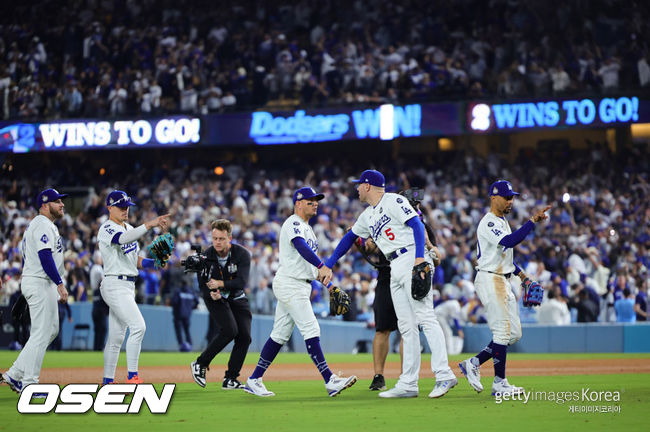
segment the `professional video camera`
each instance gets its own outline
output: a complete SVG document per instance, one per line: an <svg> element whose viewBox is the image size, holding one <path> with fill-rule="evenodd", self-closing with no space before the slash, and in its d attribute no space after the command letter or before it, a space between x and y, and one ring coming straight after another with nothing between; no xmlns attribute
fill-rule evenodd
<svg viewBox="0 0 650 432"><path fill-rule="evenodd" d="M205 255L201 254L202 249L201 245L197 244L192 244L190 249L196 252L194 255L189 255L185 260L181 260L181 264L184 268L184 273L195 272L199 272L203 270L207 265L208 261L209 261Z"/></svg>

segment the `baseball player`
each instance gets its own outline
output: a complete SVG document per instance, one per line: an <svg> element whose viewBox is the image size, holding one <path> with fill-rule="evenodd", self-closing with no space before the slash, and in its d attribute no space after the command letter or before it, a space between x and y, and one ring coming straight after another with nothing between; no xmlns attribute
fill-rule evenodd
<svg viewBox="0 0 650 432"><path fill-rule="evenodd" d="M159 227L164 230L169 226L169 214L159 216L135 228L128 224L129 207L135 205L125 191L115 190L107 194L106 203L109 213L109 220L100 226L97 239L103 263L104 277L99 287L102 297L110 309L109 314L108 335L104 353L104 370L103 385L114 382L115 370L127 327L130 332L126 345L126 351L128 374L127 383L134 384L144 383L138 376L138 363L142 341L146 328L144 320L135 300L135 283L139 268L154 268L154 260L140 257L138 241L150 228Z"/></svg>
<svg viewBox="0 0 650 432"><path fill-rule="evenodd" d="M356 376L340 377L331 372L323 354L320 343L320 328L313 311L310 300L311 288L311 281L318 278L326 287L331 279L331 272L316 255L318 244L316 237L308 221L317 214L318 202L324 198L323 194L316 193L311 187L302 187L293 194L294 212L282 225L279 242L279 267L272 282L273 292L278 301L276 308L273 329L261 352L257 367L246 383L245 391L254 395L265 397L274 396L273 392L267 390L262 380L263 375L274 359L284 343L288 341L296 324L304 338L308 353L324 379L326 389L330 397L334 397L357 382Z"/></svg>
<svg viewBox="0 0 650 432"><path fill-rule="evenodd" d="M425 261L425 229L416 212L406 199L398 194L386 193L384 176L376 170L367 170L354 182L359 183L357 190L361 201L369 204L348 233L343 238L325 265L331 269L341 256L346 253L357 238L371 237L382 252L391 263L391 273L390 288L399 328L403 341L403 364L402 371L395 388L379 393L380 398L405 398L418 396L418 383L420 364L419 326L421 326L432 351L431 360L431 367L436 376L435 386L428 396L434 399L443 396L458 383L448 364L444 337L433 308L433 294L431 290L422 300L413 300L411 292L412 271L414 266Z"/></svg>
<svg viewBox="0 0 650 432"><path fill-rule="evenodd" d="M517 394L523 392L523 388L509 384L505 374L507 347L520 339L522 334L517 301L511 289L509 278L513 273L523 279L527 276L515 264L513 258L513 248L517 245L533 230L536 223L547 219L546 213L550 206L538 211L523 225L513 233L505 217L511 211L515 196L520 194L513 190L511 183L505 180L498 180L491 185L489 190L490 202L490 210L480 221L477 230L477 273L475 279L475 291L486 309L488 323L493 335L492 341L477 355L460 363L459 367L471 386L479 393L484 389L480 381L480 365L493 357L495 376L492 388L492 395Z"/></svg>
<svg viewBox="0 0 650 432"><path fill-rule="evenodd" d="M453 285L449 284L445 284L441 294L442 298L438 301L434 301L434 308L445 337L447 352L452 355L460 354L462 350L464 334L461 324L462 316L460 302L454 298L455 294ZM453 332L454 328L457 331L458 337L454 337Z"/></svg>
<svg viewBox="0 0 650 432"><path fill-rule="evenodd" d="M31 319L31 335L11 368L1 376L0 383L7 383L14 392L20 393L23 387L38 382L44 356L47 347L57 336L59 329L57 298L62 302L67 302L68 294L61 277L64 271L63 242L54 221L63 217L65 207L62 200L67 194L60 194L54 189L47 189L38 194L36 202L39 213L29 224L23 235L22 243L23 267L21 290L27 302ZM40 394L35 394L35 397L45 397Z"/></svg>

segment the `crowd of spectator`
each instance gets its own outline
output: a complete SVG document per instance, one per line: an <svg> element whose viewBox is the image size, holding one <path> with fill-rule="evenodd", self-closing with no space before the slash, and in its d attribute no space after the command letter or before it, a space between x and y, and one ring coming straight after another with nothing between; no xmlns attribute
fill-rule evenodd
<svg viewBox="0 0 650 432"><path fill-rule="evenodd" d="M46 0L4 3L0 8L0 88L3 119L119 116L140 114L181 113L205 114L227 110L301 106L320 106L493 97L529 97L587 92L594 94L648 88L650 81L648 49L650 7L647 2L614 0L550 0L542 3L514 0L404 1L371 0L223 1L188 0L183 2L144 0Z"/></svg>
<svg viewBox="0 0 650 432"><path fill-rule="evenodd" d="M468 151L439 153L426 162L401 160L375 166L386 174L388 191L397 191L411 186L424 187L423 213L434 228L443 258L434 275L436 289L447 299L459 300L462 310L461 322L484 323L482 307L474 292L476 226L488 207L487 188L495 178L508 178L520 194L509 218L512 227L519 227L535 209L547 203L552 205L549 222L540 226L516 249L516 258L527 273L544 285L547 298L540 309L523 313L523 320L560 324L571 322L646 320L650 257L650 210L649 159L645 150L630 148L612 155L608 147L595 144L585 151L566 151L559 166L556 154L522 152L513 163L507 163L495 154L485 158ZM280 165L233 161L219 177L205 166L193 165L178 157L164 168L153 169L126 165L100 186L89 171L67 169L67 175L52 169L46 178L0 177L0 270L3 280L0 303L5 304L19 287L21 268L20 242L25 225L36 215L32 203L39 190L52 185L64 192L86 184L91 192L66 199L69 210L59 224L65 247L65 279L72 301L91 301L102 272L96 245L97 228L108 217L104 203L107 192L114 188L125 188L138 204L130 210L134 225L164 212L173 214L172 232L177 243L170 267L162 272L142 272L139 285L139 302L169 305L175 290L196 284L192 275L184 275L179 261L191 253L191 244L210 245L209 221L225 216L233 222L233 238L253 253L248 293L254 313L271 314L275 303L270 284L278 264L278 235L282 222L293 212L292 191L303 185L313 185L326 195L312 223L322 257L328 256L363 208L348 180L366 168L343 161L323 160L316 170L299 172ZM357 253L349 253L334 270L334 282L353 295L354 308L344 319L373 322L372 309L376 271ZM314 284L313 303L317 315L327 315L327 295L321 284ZM575 310L571 318L568 308Z"/></svg>

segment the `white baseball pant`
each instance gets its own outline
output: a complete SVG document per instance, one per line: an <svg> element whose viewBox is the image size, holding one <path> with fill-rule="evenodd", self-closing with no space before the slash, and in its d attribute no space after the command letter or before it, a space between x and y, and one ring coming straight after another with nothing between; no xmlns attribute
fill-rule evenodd
<svg viewBox="0 0 650 432"><path fill-rule="evenodd" d="M300 332L305 340L315 337L320 337L320 328L313 311L310 299L311 291L311 284L306 281L284 276L277 276L276 274L272 284L273 292L278 301L276 308L274 320L273 329L270 336L272 340L280 344L286 343L289 339L293 331L294 325L297 326Z"/></svg>
<svg viewBox="0 0 650 432"><path fill-rule="evenodd" d="M131 372L137 372L142 341L146 330L146 325L143 317L135 301L135 283L118 279L116 276L107 276L101 281L100 289L102 297L110 309L109 316L108 335L104 355L104 378L114 378L120 350L126 334L126 329L129 328L129 337L126 344L127 369Z"/></svg>
<svg viewBox="0 0 650 432"><path fill-rule="evenodd" d="M478 271L475 280L475 285L476 293L486 309L488 324L492 332L494 342L501 345L511 345L518 341L522 335L522 331L517 300L512 291L509 280L503 276L496 274L482 271Z"/></svg>
<svg viewBox="0 0 650 432"><path fill-rule="evenodd" d="M410 247L407 252L391 261L391 295L398 320L398 327L403 339L403 370L396 385L397 388L412 391L418 391L418 382L421 359L420 352L419 326L420 325L432 351L431 358L431 368L436 377L436 381L442 381L455 378L448 361L444 335L435 314L433 306L433 294L431 290L423 300L414 300L411 295L411 288L412 270L415 259L414 247Z"/></svg>
<svg viewBox="0 0 650 432"><path fill-rule="evenodd" d="M27 301L29 308L31 323L30 337L12 366L6 373L15 380L22 380L23 386L39 382L39 378L43 360L48 345L56 338L59 329L58 310L57 302L58 294L56 286L51 280L42 278L26 276L21 280L21 290Z"/></svg>

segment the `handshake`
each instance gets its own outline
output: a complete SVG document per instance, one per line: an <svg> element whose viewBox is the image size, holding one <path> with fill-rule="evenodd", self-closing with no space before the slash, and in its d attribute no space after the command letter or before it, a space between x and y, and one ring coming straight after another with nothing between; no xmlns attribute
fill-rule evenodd
<svg viewBox="0 0 650 432"><path fill-rule="evenodd" d="M332 277L332 270L323 263L318 270L318 279L323 285L328 286L331 281Z"/></svg>

